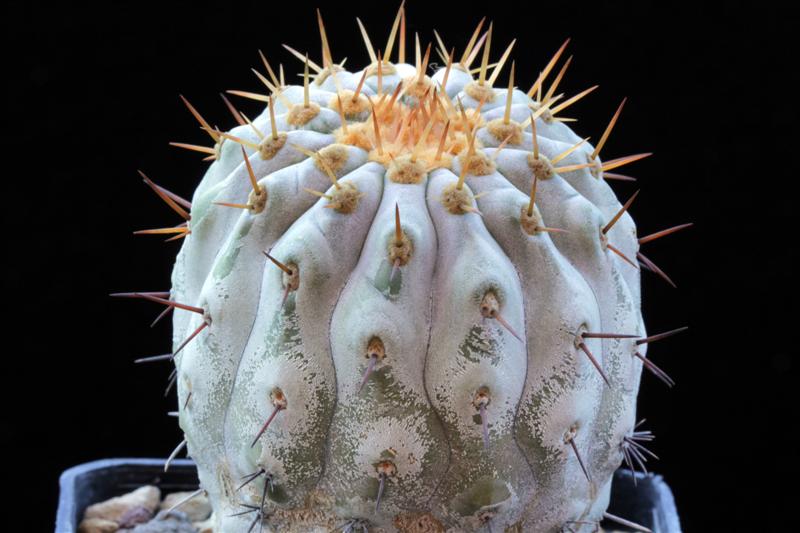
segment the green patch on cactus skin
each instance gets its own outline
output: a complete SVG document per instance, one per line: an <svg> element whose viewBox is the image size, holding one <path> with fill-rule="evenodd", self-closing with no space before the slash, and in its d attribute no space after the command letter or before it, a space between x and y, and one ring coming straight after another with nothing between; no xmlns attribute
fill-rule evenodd
<svg viewBox="0 0 800 533"><path fill-rule="evenodd" d="M295 316L296 302L296 291L287 296L286 300L283 306L282 312L284 317Z"/></svg>
<svg viewBox="0 0 800 533"><path fill-rule="evenodd" d="M372 402L377 405L383 405L387 402L403 402L404 398L396 384L397 383L391 372L391 365L382 365L374 369L364 387L366 389L362 394ZM367 364L363 365L366 369Z"/></svg>
<svg viewBox="0 0 800 533"><path fill-rule="evenodd" d="M576 382L576 376L570 372L570 365L566 364L555 370L538 391L530 397L529 401L521 405L519 419L521 423L516 424L515 436L528 461L533 465L536 472L538 483L543 486L547 485L561 466L562 462L562 450L544 444L543 422L543 414L549 411L559 395L568 394Z"/></svg>
<svg viewBox="0 0 800 533"><path fill-rule="evenodd" d="M396 379L391 366L385 365L375 369L354 404L339 404L332 428L350 427L349 421L358 420L361 425L371 426L374 421L387 418L400 423L415 420L415 439L425 443L446 442L446 438L435 412L428 402L423 401ZM419 475L404 477L403 470L409 457L402 448L397 449L397 456L386 448L378 449L367 458L373 469L379 460L391 460L396 463L402 474L388 482L385 489L398 505L415 506L425 502L445 473L448 465L448 452L445 446L426 445L421 456L415 453L414 462L419 464ZM375 501L378 488L378 478L369 474L365 475L361 461L366 458L359 456L359 442L366 436L359 432L346 432L335 436L330 440L331 474L339 483L345 480L351 490L335 493L336 504L345 509L355 509L353 500L355 496L364 501Z"/></svg>
<svg viewBox="0 0 800 533"><path fill-rule="evenodd" d="M454 498L451 503L453 510L463 516L467 516L472 515L483 508L494 506L510 498L511 494L505 484L499 480L492 477L485 476L479 479L466 490Z"/></svg>
<svg viewBox="0 0 800 533"><path fill-rule="evenodd" d="M392 372L392 365L379 363L373 371L364 387L361 396L377 409L381 406L393 405L392 413L400 412L404 415L418 414L421 405L416 397L410 394L405 388L401 387ZM368 363L364 363L361 373L365 370ZM404 406L402 410L395 407L400 405Z"/></svg>
<svg viewBox="0 0 800 533"><path fill-rule="evenodd" d="M377 477L367 476L352 476L352 469L347 474L351 490L344 492L336 492L334 499L334 504L343 509L350 509L354 499L359 499L363 501L374 501L376 497L379 485L379 481ZM354 468L354 463L351 462L352 457L347 457L348 461L348 468ZM342 448L342 457L345 458L345 452ZM333 455L340 455L336 453Z"/></svg>
<svg viewBox="0 0 800 533"><path fill-rule="evenodd" d="M319 476L324 468L325 450L325 442L327 435L327 423L331 418L334 406L334 397L325 389L320 387L314 390L315 403L320 407L307 415L316 423L309 424L313 429L308 432L296 444L274 450L276 457L280 459L289 477L293 482L313 484ZM284 500L279 500L277 496L272 500L281 503L289 500L289 495L283 490ZM296 494L297 497L302 498L304 494ZM310 490L310 485L305 490Z"/></svg>
<svg viewBox="0 0 800 533"><path fill-rule="evenodd" d="M269 444L266 436L262 437L254 447L245 451L255 470L265 446L270 446L270 453L283 465L286 475L281 484L276 484L273 491L268 493L269 499L280 504L301 504L306 493L311 490L324 469L325 443L328 432L328 422L332 417L335 400L331 390L325 387L317 386L310 390L303 402L316 407L307 411L307 430L292 441L291 445ZM299 326L299 317L296 311L294 294L290 294L287 299L281 312L276 313L264 337L264 351L262 355L264 359L288 361L303 374L303 380L310 383L315 381L316 374L308 370L310 354L305 353Z"/></svg>
<svg viewBox="0 0 800 533"><path fill-rule="evenodd" d="M282 353L289 351L299 344L300 338L299 318L295 311L296 306L295 303L294 295L290 294L287 298L282 310L274 316L273 321L267 329L264 336L264 345L268 347L275 347L272 349L266 349L264 353L264 358L276 358Z"/></svg>
<svg viewBox="0 0 800 533"><path fill-rule="evenodd" d="M373 284L383 295L390 298L397 296L400 292L402 285L402 269L399 269L394 279L390 279L393 266L385 258L381 263L376 274Z"/></svg>
<svg viewBox="0 0 800 533"><path fill-rule="evenodd" d="M380 456L381 460L393 460L395 456L395 454L391 451L387 449L386 449L381 452ZM377 467L377 462L376 465Z"/></svg>
<svg viewBox="0 0 800 533"><path fill-rule="evenodd" d="M172 295L182 294L185 290L186 280L186 269L185 265L186 261L186 248L182 247L177 255L174 267L171 276L171 283L172 287L171 291Z"/></svg>
<svg viewBox="0 0 800 533"><path fill-rule="evenodd" d="M278 484L273 484L272 490L267 490L267 498L274 502L281 504L289 501L289 496L283 486Z"/></svg>
<svg viewBox="0 0 800 533"><path fill-rule="evenodd" d="M599 472L603 475L608 475L615 470L621 456L618 438L615 434L615 422L620 419L625 411L626 392L621 386L617 390L608 392L604 412L597 418L601 423L596 424L594 431L594 436L598 443L593 451L589 461L594 472Z"/></svg>
<svg viewBox="0 0 800 533"><path fill-rule="evenodd" d="M367 500L376 500L379 487L379 480L374 477L367 477L358 485L356 489L356 493L364 499Z"/></svg>
<svg viewBox="0 0 800 533"><path fill-rule="evenodd" d="M520 454L510 429L493 431L489 451L485 449L480 434L481 421L479 411L469 411L467 420L476 425L475 429L465 429L460 412L449 407L458 391L451 391L447 384L443 384L435 393L439 404L443 406L439 414L450 444L452 455L447 474L448 483L441 483L437 491L456 520L460 517L473 516L477 512L511 499L512 493L530 484L528 464ZM476 363L489 362L497 367L502 361L503 343L497 340L493 324L488 321L486 325L479 323L472 326L457 349L457 357Z"/></svg>
<svg viewBox="0 0 800 533"><path fill-rule="evenodd" d="M216 280L221 280L228 276L233 269L235 263L243 244L242 241L249 232L252 226L254 218L248 217L236 228L236 233L230 241L228 246L219 259L213 273Z"/></svg>
<svg viewBox="0 0 800 533"><path fill-rule="evenodd" d="M253 465L257 465L262 452L262 442L263 436L253 447L249 447L243 451L247 461Z"/></svg>
<svg viewBox="0 0 800 533"><path fill-rule="evenodd" d="M224 181L217 184L209 190L193 199L191 214L191 218L189 222L189 227L194 230L210 211L212 204L221 188L220 185L225 183Z"/></svg>
<svg viewBox="0 0 800 533"><path fill-rule="evenodd" d="M467 336L459 347L458 351L458 355L465 358L474 363L479 363L481 358L489 358L493 366L499 365L500 359L499 342L492 336L491 331L479 324L475 324L470 330Z"/></svg>

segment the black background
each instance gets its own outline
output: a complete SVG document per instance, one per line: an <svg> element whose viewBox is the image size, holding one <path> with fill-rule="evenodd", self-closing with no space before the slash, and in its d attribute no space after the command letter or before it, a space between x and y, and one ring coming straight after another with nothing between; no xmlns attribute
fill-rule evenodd
<svg viewBox="0 0 800 533"><path fill-rule="evenodd" d="M28 515L25 531L52 531L59 472L71 465L100 458L126 456L165 457L182 438L174 420L165 414L176 407L174 397L162 398L169 365L133 366L132 359L169 350L169 324L147 329L158 306L108 298L109 291L166 289L178 244L132 235L131 230L177 223L175 216L137 179L136 168L182 196L190 197L206 166L193 154L169 147L167 141L207 142L177 96L182 92L214 124L227 128L234 124L217 93L227 89L262 90L249 68L260 67L256 49L264 49L273 64L283 62L291 81L302 66L279 46L285 42L320 59L313 7L321 6L336 59L348 56L351 70L368 60L354 21L359 15L375 40L384 43L396 6L394 2L272 3L237 0L212 4L134 4L99 7L13 3L4 6L6 93L3 213L5 321L3 441L11 474L37 510ZM650 375L643 376L639 410L657 436L653 449L662 458L653 466L672 485L685 530L781 530L790 527L792 487L797 477L797 359L792 355L796 302L790 290L797 246L791 232L797 197L790 192L797 173L795 122L798 75L788 47L799 19L762 2L743 11L734 6L657 6L640 2L595 2L591 5L499 2L478 6L409 0L409 35L418 29L425 44L436 27L448 45L462 49L477 20L485 14L494 20L496 49L516 37L517 81L525 89L566 36L575 58L562 86L570 95L598 82L601 88L567 113L580 118L575 131L596 141L623 95L630 98L604 153L606 158L652 150L656 155L625 170L639 178L638 184L612 183L621 199L643 188L631 211L642 235L691 220L695 228L647 245L644 251L679 283L676 291L648 272L643 273L644 314L649 332L690 325L689 333L652 346L650 356L679 382L671 391ZM260 111L254 102L232 98L251 118Z"/></svg>

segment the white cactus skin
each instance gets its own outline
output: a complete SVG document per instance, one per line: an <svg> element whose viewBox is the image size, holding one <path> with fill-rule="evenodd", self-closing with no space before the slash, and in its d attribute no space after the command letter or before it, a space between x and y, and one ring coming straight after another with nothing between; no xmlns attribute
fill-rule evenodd
<svg viewBox="0 0 800 533"><path fill-rule="evenodd" d="M274 95L274 129L268 111L217 139L216 158L194 193L187 234L173 269L170 299L203 309L203 315L176 308L173 320L175 358L180 426L214 510L215 532L249 532L255 515L241 505L260 506L264 492L263 531L321 531L365 525L370 531L475 531L490 525L493 531L590 531L608 506L612 474L622 461L622 439L633 431L642 363L633 353L647 354L634 338L583 338L585 332L611 332L644 337L639 271L606 245L635 260L639 246L634 221L625 211L606 233L602 229L623 208L606 181L593 145L585 141L557 164L590 166L538 177L534 206L529 206L534 177L532 154L551 160L582 139L548 112L535 119L536 143L529 116L540 104L523 91L491 88L492 101L476 101L468 65L456 64L421 79L439 92L437 133L448 119L454 124L443 156L435 156L441 135L412 133L412 143L379 145L372 129L377 116L388 129L396 108L405 118L419 110L419 95L410 90L420 65L383 63L380 82L373 62L358 98L369 98L379 115L365 108L348 117L346 132L334 101L346 91L356 91L364 71L348 72L326 59L315 80L299 86L280 86ZM474 138L475 156L469 156L469 130L448 98L470 112L481 106ZM405 183L394 170L418 168L407 160L420 137L422 173ZM256 209L244 153L267 201ZM502 139L490 125L506 118L519 137ZM338 208L335 199L351 186L360 194L349 208ZM408 247L395 265L390 252L400 230ZM404 92L389 112L381 106L401 82ZM319 107L303 124L290 117L293 110ZM455 207L442 200L450 191L463 195ZM579 345L581 340L597 360L602 375ZM426 113L436 115L432 97L425 93ZM264 256L266 251L293 274L287 274ZM185 339L205 322L208 326L183 347ZM254 145L275 142L275 150L260 152ZM234 209L218 202L250 205L252 209ZM263 473L241 487L244 478L263 469ZM320 199L305 190L326 191Z"/></svg>

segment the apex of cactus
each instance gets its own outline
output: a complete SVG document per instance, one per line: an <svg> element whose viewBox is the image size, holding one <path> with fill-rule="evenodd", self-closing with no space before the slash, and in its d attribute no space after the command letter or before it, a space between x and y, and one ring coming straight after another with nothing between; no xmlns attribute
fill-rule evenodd
<svg viewBox="0 0 800 533"><path fill-rule="evenodd" d="M488 526L495 531L590 531L606 516L612 472L622 463L644 470L653 434L636 424L636 399L643 367L671 387L672 379L646 356L649 344L679 331L647 336L640 310L640 267L673 281L638 249L642 245L690 226L680 225L640 238L629 212L638 191L621 205L607 181L634 179L611 171L647 157L649 153L606 159L599 157L623 110L623 99L595 146L569 128L563 112L596 89L596 85L568 98L558 89L572 58L560 61L569 41L564 42L526 91L519 90L513 39L498 51L499 35L481 19L459 55L435 32L436 45L414 42L414 61L406 62L406 9L400 5L384 47L375 46L360 19L357 23L371 62L352 73L336 60L320 11L316 16L322 47L321 63L285 45L302 64L302 85L287 84L282 64L276 71L262 53L264 72L254 71L267 92L228 91L268 105L253 121L222 96L237 125L226 131L211 126L186 98L181 98L214 145L172 144L202 154L211 164L189 203L141 174L145 182L182 220L178 226L138 231L183 241L173 269L171 291L116 294L150 300L173 312L173 353L141 361L173 360L179 424L186 436L166 464L185 447L197 463L201 486L214 508L215 531L330 531L471 531ZM446 64L429 76L433 53Z"/></svg>

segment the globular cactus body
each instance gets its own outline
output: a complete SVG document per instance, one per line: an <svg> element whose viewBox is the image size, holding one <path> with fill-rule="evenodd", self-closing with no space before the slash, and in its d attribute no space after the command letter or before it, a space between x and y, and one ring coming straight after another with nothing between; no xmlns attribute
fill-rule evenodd
<svg viewBox="0 0 800 533"><path fill-rule="evenodd" d="M641 311L636 227L604 179L605 166L595 149L557 118L565 100L544 84L563 47L528 93L509 87L493 88L509 53L491 70L488 66L492 27L478 39L478 29L460 61L455 57L429 78L426 72L430 49L413 64L404 63L404 13L401 7L389 42L403 54L395 64L378 56L364 70L350 73L334 63L324 31L322 67L307 60L304 86L289 86L273 75L269 108L251 122L224 133L202 124L215 140L211 166L193 196L189 222L177 231L185 240L174 267L170 300L192 306L176 309L173 322L180 427L215 511L215 532L239 533L254 527L278 531L367 531L549 531L593 529L608 505L611 475L623 459L625 438L634 432L636 399L646 347ZM480 58L481 67L474 79L469 66Z"/></svg>

